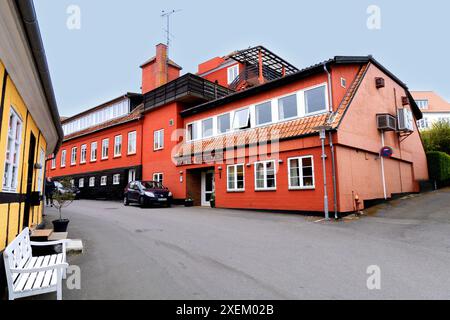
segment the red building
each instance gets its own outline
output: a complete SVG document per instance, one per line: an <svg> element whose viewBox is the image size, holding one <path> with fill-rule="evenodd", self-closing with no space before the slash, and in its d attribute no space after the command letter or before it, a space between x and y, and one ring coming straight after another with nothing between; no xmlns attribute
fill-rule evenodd
<svg viewBox="0 0 450 320"><path fill-rule="evenodd" d="M261 46L233 53L225 57L218 57L199 65L198 74L179 75L181 68L168 58L165 45L157 45L157 56L143 64L142 95L127 95L124 99L135 99L131 112L96 126L85 124L68 135L61 149L68 159L85 145L88 153L92 142L111 141L108 158L93 163L81 164L76 160L73 167L50 169L50 177L70 176L78 186L82 178L83 196L93 196L98 182L98 192L104 195L114 174L117 187L116 196L120 195L120 189L129 179L158 180L170 189L177 200L192 198L196 205L207 205L214 194L217 207L318 212L323 212L327 204L332 211L349 212L362 209L367 201L389 198L395 195L419 191L421 181L429 180L425 154L415 121L423 117L405 84L370 56L362 57L337 57L301 70ZM125 138L132 130L136 131L136 155L113 156L114 137L122 136L122 148L126 145ZM100 110L106 106L100 106L63 122L63 127ZM326 129L324 152L318 131L319 127ZM89 188L87 182L95 176L94 187ZM136 177L126 173L136 169ZM57 162L63 157L60 153L56 158Z"/></svg>

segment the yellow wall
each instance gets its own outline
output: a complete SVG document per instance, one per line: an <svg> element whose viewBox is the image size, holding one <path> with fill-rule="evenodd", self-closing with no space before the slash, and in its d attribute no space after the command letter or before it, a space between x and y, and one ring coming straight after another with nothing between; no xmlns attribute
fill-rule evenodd
<svg viewBox="0 0 450 320"><path fill-rule="evenodd" d="M27 108L10 77L8 77L4 101L3 116L1 125L0 146L0 160L1 172L4 172L4 165L5 161L10 109L11 105L21 118L23 122L22 131L22 141L19 159L19 168L18 179L19 187L17 193L25 195L27 190L27 184L28 162L30 139L32 132L36 139L35 159L34 163L39 163L40 153L41 148L46 151L46 142L35 122L31 116L27 111ZM0 250L4 249L6 242L10 243L21 230L23 222L25 203L0 204ZM40 224L42 220L43 203L38 207L31 208L29 222L29 226ZM38 190L37 181L40 170L33 169L33 191ZM3 81L4 67L0 60L0 88L3 88ZM0 192L3 192L3 173L0 176ZM9 234L6 240L6 233ZM42 185L41 190L44 190Z"/></svg>

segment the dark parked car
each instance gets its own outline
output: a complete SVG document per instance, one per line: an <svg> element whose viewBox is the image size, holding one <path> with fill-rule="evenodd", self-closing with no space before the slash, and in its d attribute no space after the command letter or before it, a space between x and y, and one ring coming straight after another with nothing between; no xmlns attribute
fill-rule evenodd
<svg viewBox="0 0 450 320"><path fill-rule="evenodd" d="M60 182L56 181L54 182L55 186L55 192L58 192L62 194L69 193L71 193L75 195L75 199L79 199L80 197L80 190L76 187L74 186L66 188Z"/></svg>
<svg viewBox="0 0 450 320"><path fill-rule="evenodd" d="M127 206L131 203L137 203L142 206L155 205L163 205L170 206L173 200L173 196L171 192L160 183L155 181L135 181L128 184L124 192L124 205Z"/></svg>

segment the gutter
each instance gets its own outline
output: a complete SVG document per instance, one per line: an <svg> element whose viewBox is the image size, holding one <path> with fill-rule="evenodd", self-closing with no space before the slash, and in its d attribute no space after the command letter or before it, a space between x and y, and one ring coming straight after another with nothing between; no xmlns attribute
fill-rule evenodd
<svg viewBox="0 0 450 320"><path fill-rule="evenodd" d="M26 33L27 39L39 76L51 114L56 131L58 135L58 140L53 153L57 153L62 143L64 134L61 126L60 117L54 92L52 84L46 56L41 36L39 25L36 16L33 0L15 0L14 3L17 11L22 21Z"/></svg>

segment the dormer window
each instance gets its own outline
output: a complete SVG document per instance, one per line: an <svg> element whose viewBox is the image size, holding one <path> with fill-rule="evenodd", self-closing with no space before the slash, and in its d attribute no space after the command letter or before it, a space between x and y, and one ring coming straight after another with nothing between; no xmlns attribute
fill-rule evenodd
<svg viewBox="0 0 450 320"><path fill-rule="evenodd" d="M239 75L239 66L238 64L228 68L228 85L230 85Z"/></svg>
<svg viewBox="0 0 450 320"><path fill-rule="evenodd" d="M238 130L250 128L250 115L249 108L245 108L235 112L233 124L233 129Z"/></svg>

